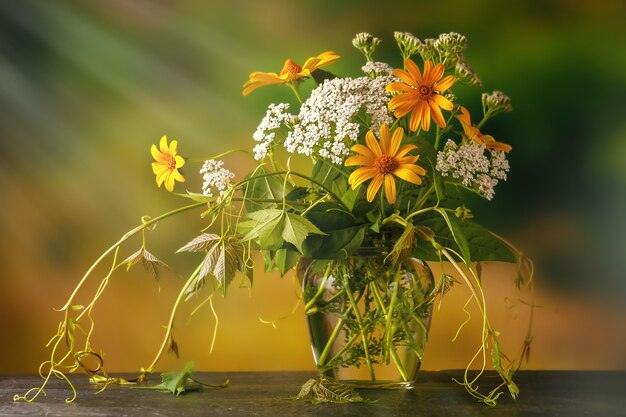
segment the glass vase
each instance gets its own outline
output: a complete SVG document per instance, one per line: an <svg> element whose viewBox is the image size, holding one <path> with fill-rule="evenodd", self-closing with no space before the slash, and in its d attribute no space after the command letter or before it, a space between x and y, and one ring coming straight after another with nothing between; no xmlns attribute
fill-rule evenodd
<svg viewBox="0 0 626 417"><path fill-rule="evenodd" d="M427 264L415 258L409 258L395 263L386 251L363 250L345 260L312 260L302 269L303 291L313 354L319 373L351 386L362 388L413 388L416 373L420 367L427 339L433 304L434 282L431 271Z"/></svg>

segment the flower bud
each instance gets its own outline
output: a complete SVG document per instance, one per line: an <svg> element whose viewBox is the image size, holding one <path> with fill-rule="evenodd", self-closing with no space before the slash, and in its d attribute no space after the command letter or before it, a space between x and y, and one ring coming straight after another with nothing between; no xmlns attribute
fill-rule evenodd
<svg viewBox="0 0 626 417"><path fill-rule="evenodd" d="M363 53L368 61L373 61L373 54L380 43L380 38L374 37L370 34L365 32L360 32L362 33L357 34L353 40L352 43L354 47Z"/></svg>
<svg viewBox="0 0 626 417"><path fill-rule="evenodd" d="M467 45L467 39L462 35L454 32L450 32L452 33L441 34L438 38L434 43L434 47L443 55L452 55L457 54L462 52L466 49Z"/></svg>
<svg viewBox="0 0 626 417"><path fill-rule="evenodd" d="M486 116L488 114L493 115L503 112L512 112L512 107L510 98L501 91L495 91L491 93L482 93L482 101L483 111Z"/></svg>
<svg viewBox="0 0 626 417"><path fill-rule="evenodd" d="M407 32L394 32L394 37L401 52L403 59L407 59L418 52L419 46L422 42L412 34Z"/></svg>

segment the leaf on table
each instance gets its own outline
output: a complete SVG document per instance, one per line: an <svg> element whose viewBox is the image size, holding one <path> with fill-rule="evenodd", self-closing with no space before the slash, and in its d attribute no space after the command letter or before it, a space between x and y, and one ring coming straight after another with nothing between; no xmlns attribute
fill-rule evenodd
<svg viewBox="0 0 626 417"><path fill-rule="evenodd" d="M313 379L309 379L302 387L299 394L293 399L300 400L314 404L329 403L348 403L365 402L370 403L374 401L365 399L355 390L348 386L328 378L321 377L319 380Z"/></svg>

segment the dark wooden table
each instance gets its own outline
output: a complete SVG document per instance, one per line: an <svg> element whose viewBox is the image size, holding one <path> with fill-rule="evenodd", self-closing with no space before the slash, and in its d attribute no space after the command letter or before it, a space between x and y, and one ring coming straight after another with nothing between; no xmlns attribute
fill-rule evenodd
<svg viewBox="0 0 626 417"><path fill-rule="evenodd" d="M519 372L517 380L521 393L516 402L504 394L495 408L479 404L451 379L461 377L461 371L444 371L440 372L421 372L416 388L408 391L392 390L364 390L361 395L377 401L372 404L329 404L313 405L286 399L297 394L302 384L315 374L306 372L196 373L196 378L216 384L230 378L230 387L223 389L208 389L179 396L153 391L131 389L113 385L103 392L95 394L96 389L89 384L85 376L77 375L73 377L78 389L78 397L74 403L65 405L64 400L71 393L63 381L55 380L49 386L46 397L40 397L35 403L13 403L13 394L22 393L39 382L36 376L0 376L0 416L147 416L282 416L441 416L450 417L473 416L521 417L530 416L626 416L626 372L530 371ZM497 380L492 373L482 383L486 386Z"/></svg>

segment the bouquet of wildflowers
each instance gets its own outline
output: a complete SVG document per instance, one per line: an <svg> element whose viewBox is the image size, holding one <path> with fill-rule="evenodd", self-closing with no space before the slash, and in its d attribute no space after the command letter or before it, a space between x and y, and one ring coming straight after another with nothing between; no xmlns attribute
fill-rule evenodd
<svg viewBox="0 0 626 417"><path fill-rule="evenodd" d="M510 99L501 92L482 93L482 114L470 114L453 93L460 85L478 86L481 82L464 57L466 38L453 32L434 39L420 40L408 33L394 33L401 57L394 66L373 59L380 40L366 33L357 34L352 44L367 58L358 77L340 77L327 70L340 57L331 50L310 58L301 66L288 58L279 73L253 71L244 86L244 96L268 84L285 85L293 90L295 102L270 104L253 136L256 168L245 177L237 179L218 156L205 162L199 171L204 181L201 192L179 194L191 200L190 204L155 218L146 218L105 252L85 275L62 309L64 318L51 342L53 353L42 374L45 383L19 399L33 400L51 376L64 377L65 373L82 368L98 383L120 382L105 375L101 356L89 344L94 325L90 313L113 272L120 267L129 268L140 262L153 273L166 264L145 249L145 234L158 222L190 209L201 208L208 227L177 251L200 252L200 263L186 281L174 305L162 344L151 364L143 369L138 381L153 371L164 350L178 351L172 332L178 306L186 300L193 301L201 290L225 292L237 275L252 282L252 253L261 251L267 271L277 270L282 274L307 268L313 261L326 261L330 272L344 261L359 255L363 247L379 251L385 271L391 271L407 259L453 264L459 279L442 272L423 294L419 305L405 303L397 292L402 282L396 281L394 295L381 297L381 291L357 290L356 274L349 275L340 291L347 297L337 329L343 328L352 343L336 355L336 362L359 350L363 365L374 375L374 362L398 362L396 347L400 327L443 296L455 283L467 286L482 315L481 341L460 382L475 397L492 405L505 387L514 398L519 393L512 377L529 350L530 334L525 341L519 359L510 359L498 344L498 332L490 326L480 276L480 261L518 262L520 272L515 283L520 288L532 282L532 263L506 241L477 224L463 200L472 192L491 201L498 183L505 180L510 167L506 157L512 147L483 132L484 124L499 113L511 111ZM153 167L157 184L172 192L177 182L185 181L180 169L187 162L179 153L177 141L162 137L159 146L152 145ZM83 305L78 303L76 293L92 275L94 267L108 259L112 266L92 299ZM478 391L477 380L487 365L487 356L503 382L487 394ZM321 291L304 287L305 313L314 314L338 300L321 300ZM142 244L131 256L122 256L124 244L138 234ZM369 328L381 325L381 335L368 352ZM302 97L301 86L305 83L316 83L308 97ZM364 299L375 307L358 313ZM77 329L84 329L80 342ZM355 316L351 327L348 314ZM424 348L415 347L419 356Z"/></svg>

